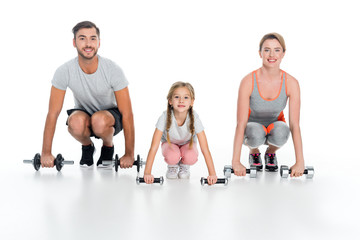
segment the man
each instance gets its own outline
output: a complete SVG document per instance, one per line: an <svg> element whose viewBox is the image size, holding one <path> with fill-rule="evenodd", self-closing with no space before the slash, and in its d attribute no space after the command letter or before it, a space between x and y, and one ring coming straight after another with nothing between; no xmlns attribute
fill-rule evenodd
<svg viewBox="0 0 360 240"><path fill-rule="evenodd" d="M67 111L69 116L67 122L69 133L78 141L82 144L82 156L80 162L80 166L89 167L93 165L93 155L95 151L94 145L90 137L100 138L103 142L100 157L97 162L97 166L102 166L102 160L112 160L114 152L113 136L124 129L125 147L125 153L120 159L120 167L125 168L132 167L134 160L134 126L131 102L127 85L128 83L120 67L110 60L97 55L98 48L100 47L100 34L99 30L93 22L85 21L77 24L73 29L74 38L73 45L77 50L78 56L59 67L56 71L53 78L48 112L45 125L41 161L42 167L54 167L54 157L51 152L53 139L57 120L62 108L67 86L71 89L73 93L75 102L75 108Z"/></svg>

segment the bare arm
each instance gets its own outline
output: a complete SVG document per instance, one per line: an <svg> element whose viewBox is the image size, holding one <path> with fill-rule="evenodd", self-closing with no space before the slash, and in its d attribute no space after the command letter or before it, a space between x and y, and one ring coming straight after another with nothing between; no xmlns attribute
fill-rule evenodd
<svg viewBox="0 0 360 240"><path fill-rule="evenodd" d="M234 171L235 175L242 176L246 176L246 171L245 167L241 164L240 160L241 154L241 150L243 142L245 129L247 124L248 120L250 105L250 96L252 91L253 85L251 73L242 80L240 85L238 94L237 111L237 124L235 133L233 151L232 164Z"/></svg>
<svg viewBox="0 0 360 240"><path fill-rule="evenodd" d="M52 86L51 91L49 104L49 108L44 129L43 142L41 162L43 167L54 167L54 158L51 152L52 148L52 144L56 126L57 120L62 108L65 95L66 91L58 89Z"/></svg>
<svg viewBox="0 0 360 240"><path fill-rule="evenodd" d="M156 154L160 144L161 139L163 132L159 130L156 128L154 133L153 136L150 149L147 157L146 164L144 172L144 179L146 183L153 183L154 178L151 174L152 167L155 157Z"/></svg>
<svg viewBox="0 0 360 240"><path fill-rule="evenodd" d="M133 115L130 97L129 92L127 87L125 88L114 92L118 107L119 110L122 116L122 122L124 131L125 145L125 152L124 156L120 160L120 166L123 168L127 168L132 167L134 160L134 147L135 135Z"/></svg>
<svg viewBox="0 0 360 240"><path fill-rule="evenodd" d="M216 183L217 179L217 178L213 161L208 145L207 139L205 133L205 131L203 131L199 133L198 132L197 136L202 153L205 159L206 164L208 169L209 174L208 181L209 185Z"/></svg>
<svg viewBox="0 0 360 240"><path fill-rule="evenodd" d="M298 81L290 75L288 77L287 88L289 100L289 118L290 124L289 122L290 129L292 136L295 151L296 161L295 165L292 167L292 171L291 176L297 176L297 177L302 175L304 170L304 161L302 141L300 127L299 123L300 121L300 87Z"/></svg>

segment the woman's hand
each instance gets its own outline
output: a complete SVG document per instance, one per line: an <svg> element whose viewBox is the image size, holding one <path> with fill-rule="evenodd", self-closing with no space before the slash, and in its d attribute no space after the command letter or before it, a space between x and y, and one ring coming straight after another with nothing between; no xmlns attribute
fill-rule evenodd
<svg viewBox="0 0 360 240"><path fill-rule="evenodd" d="M299 177L303 175L305 167L304 168L304 164L299 163L295 163L290 169L291 169L291 172L290 177Z"/></svg>
<svg viewBox="0 0 360 240"><path fill-rule="evenodd" d="M245 166L240 163L242 162L236 162L234 163L233 161L232 165L233 171L234 169L234 174L237 176L246 176L246 170Z"/></svg>

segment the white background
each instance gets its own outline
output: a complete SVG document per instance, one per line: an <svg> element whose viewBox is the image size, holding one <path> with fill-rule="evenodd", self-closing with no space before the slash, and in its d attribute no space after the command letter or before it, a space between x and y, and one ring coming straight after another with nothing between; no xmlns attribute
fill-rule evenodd
<svg viewBox="0 0 360 240"><path fill-rule="evenodd" d="M1 113L0 123L2 135L0 169L0 239L94 239L116 237L123 239L136 239L143 237L162 239L206 238L210 239L247 237L254 238L337 238L359 234L356 221L359 212L359 141L358 112L360 37L358 7L355 1L346 0L340 1L211 1L189 0L121 1L19 1L1 3L0 15L1 77ZM79 169L80 145L67 133L65 109L73 108L72 91L67 91L63 110L59 118L53 146L53 154L61 152L65 158L75 160L75 166L66 166L60 175L53 169L42 169L38 174L29 166L23 165L21 161L41 151L43 129L47 112L52 77L57 67L76 56L76 51L72 45L72 26L83 20L93 21L100 29L101 46L98 53L116 62L123 70L128 80L135 120L136 141L135 152L146 158L157 119L166 107L166 94L174 81L186 81L192 83L196 93L195 108L203 123L218 175L222 177L222 166L231 162L233 140L236 121L236 105L239 83L245 75L261 66L258 50L258 43L263 35L270 32L279 32L285 38L287 49L281 68L299 80L302 94L301 126L306 164L315 166L316 175L312 181L303 179L280 180L278 174L261 173L257 179L234 178L228 187L201 187L197 180L208 173L202 154L193 168L190 181L166 181L164 186L135 186L135 170L122 170L118 173ZM290 138L288 143L278 154L280 164L292 165L295 161L292 142ZM155 175L165 175L166 167L159 150L153 169ZM122 132L115 140L116 152L122 155L124 142ZM244 149L241 160L246 165L248 151ZM96 146L99 150L102 142L96 141Z"/></svg>

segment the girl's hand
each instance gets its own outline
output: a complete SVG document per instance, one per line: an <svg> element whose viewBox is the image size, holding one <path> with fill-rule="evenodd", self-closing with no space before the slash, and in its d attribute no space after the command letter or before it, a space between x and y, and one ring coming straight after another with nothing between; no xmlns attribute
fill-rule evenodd
<svg viewBox="0 0 360 240"><path fill-rule="evenodd" d="M233 161L232 167L234 171L234 174L237 176L246 176L246 169L244 165L243 165L239 162L234 163Z"/></svg>
<svg viewBox="0 0 360 240"><path fill-rule="evenodd" d="M208 185L212 185L216 183L217 181L217 176L215 175L210 175L207 177L208 183Z"/></svg>
<svg viewBox="0 0 360 240"><path fill-rule="evenodd" d="M303 175L304 169L305 169L304 164L295 163L290 169L291 169L291 172L290 177L299 177Z"/></svg>
<svg viewBox="0 0 360 240"><path fill-rule="evenodd" d="M154 181L154 176L150 174L144 174L144 180L146 184L152 184Z"/></svg>

